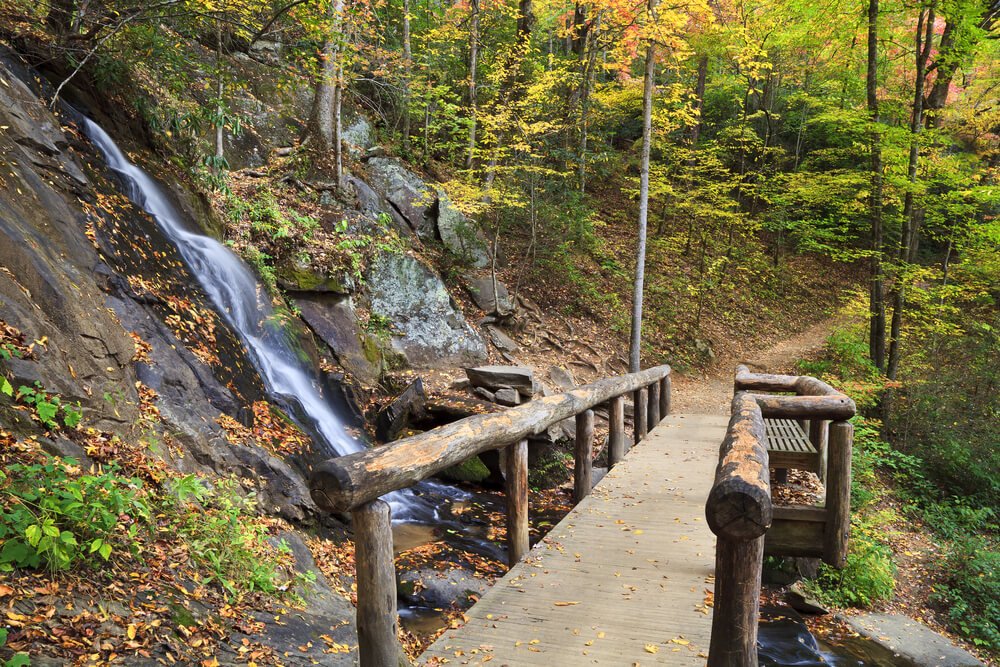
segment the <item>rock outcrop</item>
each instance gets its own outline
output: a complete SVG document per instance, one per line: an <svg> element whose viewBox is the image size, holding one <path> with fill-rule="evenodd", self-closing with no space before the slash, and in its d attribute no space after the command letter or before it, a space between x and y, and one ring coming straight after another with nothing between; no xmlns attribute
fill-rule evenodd
<svg viewBox="0 0 1000 667"><path fill-rule="evenodd" d="M466 320L455 304L439 276L426 265L411 255L391 253L381 253L367 271L367 288L371 311L392 323L392 346L413 367L443 367L470 364L486 358L485 343L479 334Z"/></svg>

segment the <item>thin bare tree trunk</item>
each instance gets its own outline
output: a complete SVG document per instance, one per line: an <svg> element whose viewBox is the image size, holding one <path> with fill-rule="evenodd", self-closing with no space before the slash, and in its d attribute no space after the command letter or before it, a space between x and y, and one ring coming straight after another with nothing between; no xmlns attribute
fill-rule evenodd
<svg viewBox="0 0 1000 667"><path fill-rule="evenodd" d="M466 159L466 169L472 169L474 162L476 144L477 122L477 76L479 32L479 0L470 0L471 17L470 22L469 49L469 75L468 100L470 111L470 123L468 149Z"/></svg>
<svg viewBox="0 0 1000 667"><path fill-rule="evenodd" d="M867 67L866 83L867 91L867 101L871 125L871 188L870 205L872 256L869 319L869 356L881 372L885 370L885 320L883 260L884 253L882 216L883 198L881 139L879 128L880 118L877 94L878 36L879 0L868 0Z"/></svg>
<svg viewBox="0 0 1000 667"><path fill-rule="evenodd" d="M923 110L926 69L932 45L936 2L920 15L915 36L915 83L910 126L911 137L908 167L908 186L904 199L904 231L898 254L900 269L915 261L919 238L919 226L923 211L918 210L914 198L914 187L917 181L919 162L919 143L923 122ZM901 349L902 319L905 308L906 292L904 281L897 270L893 292L893 308L886 375L891 381L897 378Z"/></svg>
<svg viewBox="0 0 1000 667"><path fill-rule="evenodd" d="M402 85L403 89L402 100L402 144L404 151L408 151L410 142L410 91L412 68L411 34L410 19L410 0L403 0L403 61L404 73Z"/></svg>
<svg viewBox="0 0 1000 667"><path fill-rule="evenodd" d="M630 346L630 372L638 372L641 367L641 356L644 276L648 212L650 159L652 132L652 113L655 61L655 45L651 40L647 45L644 79L643 100L643 139L641 160L638 232ZM656 11L656 0L648 0L649 21L655 21Z"/></svg>

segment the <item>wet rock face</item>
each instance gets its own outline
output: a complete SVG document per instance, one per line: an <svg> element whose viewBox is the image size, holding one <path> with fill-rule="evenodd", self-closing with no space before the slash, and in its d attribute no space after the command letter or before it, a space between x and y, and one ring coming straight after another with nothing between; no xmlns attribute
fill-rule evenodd
<svg viewBox="0 0 1000 667"><path fill-rule="evenodd" d="M438 275L414 257L408 255L384 253L378 256L369 268L367 278L371 311L392 323L392 346L413 367L443 367L473 363L486 358L486 347L481 337L468 323L453 302L446 288Z"/></svg>
<svg viewBox="0 0 1000 667"><path fill-rule="evenodd" d="M107 308L92 271L100 260L79 224L80 211L70 206L88 180L70 152L57 120L39 101L37 95L0 61L0 75L6 85L0 87L0 150L7 172L0 181L0 311L0 319L21 330L28 342L39 341L35 360L11 360L6 366L13 374L14 385L39 383L44 389L60 393L66 401L81 404L86 421L109 430L123 429L137 418L137 400L131 363L135 348L132 340ZM122 396L121 406L112 406L104 396Z"/></svg>

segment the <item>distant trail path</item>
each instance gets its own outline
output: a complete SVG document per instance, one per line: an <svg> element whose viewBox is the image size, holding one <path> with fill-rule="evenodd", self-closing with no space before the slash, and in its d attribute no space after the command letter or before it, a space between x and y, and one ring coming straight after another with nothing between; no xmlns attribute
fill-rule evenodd
<svg viewBox="0 0 1000 667"><path fill-rule="evenodd" d="M724 359L718 361L709 369L702 374L676 375L674 379L674 387L671 411L676 413L697 414L729 414L735 364L746 363L755 371L771 373L793 371L795 362L819 351L840 320L834 317L822 320L803 331L772 346L742 358Z"/></svg>

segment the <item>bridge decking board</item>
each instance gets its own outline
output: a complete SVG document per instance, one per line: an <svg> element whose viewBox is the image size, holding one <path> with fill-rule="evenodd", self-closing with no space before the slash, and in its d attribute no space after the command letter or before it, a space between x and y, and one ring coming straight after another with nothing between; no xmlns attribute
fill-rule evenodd
<svg viewBox="0 0 1000 667"><path fill-rule="evenodd" d="M728 417L712 415L672 415L663 420L562 522L468 612L465 626L447 631L421 656L420 665L434 658L455 665L542 665L553 667L581 665L705 665L711 630L711 609L705 606L706 594L713 590L715 539L705 522L704 511Z"/></svg>

